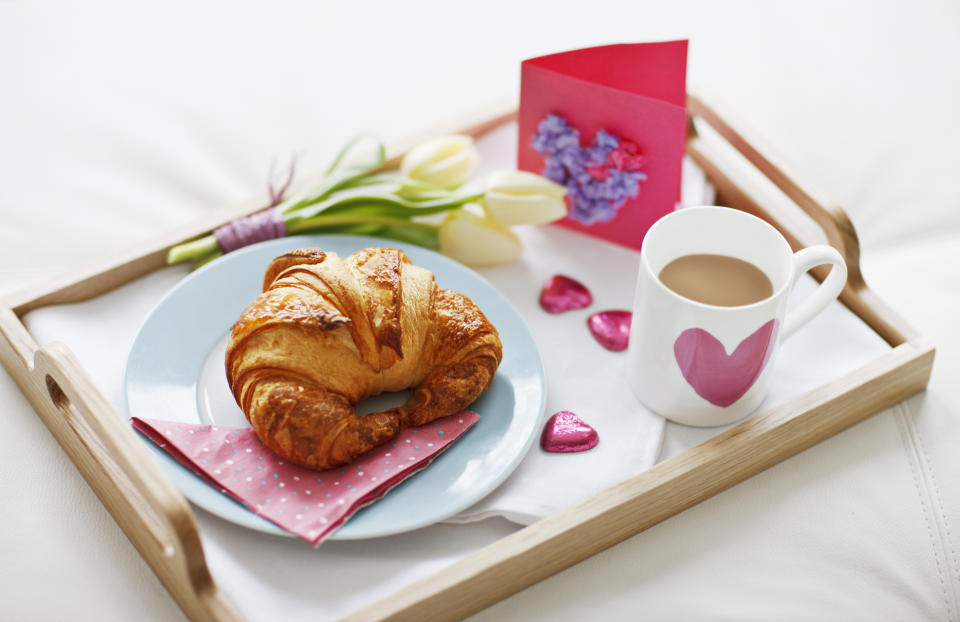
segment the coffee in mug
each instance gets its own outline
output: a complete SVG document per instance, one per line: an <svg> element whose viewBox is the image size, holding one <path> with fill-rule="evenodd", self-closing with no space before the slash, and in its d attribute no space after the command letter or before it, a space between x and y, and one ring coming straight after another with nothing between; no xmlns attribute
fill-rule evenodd
<svg viewBox="0 0 960 622"><path fill-rule="evenodd" d="M684 297L701 303L719 306L738 306L752 304L773 295L773 285L764 272L749 262L733 257L722 255L700 253L682 256L670 262L660 271L658 276L661 282L676 293Z"/></svg>

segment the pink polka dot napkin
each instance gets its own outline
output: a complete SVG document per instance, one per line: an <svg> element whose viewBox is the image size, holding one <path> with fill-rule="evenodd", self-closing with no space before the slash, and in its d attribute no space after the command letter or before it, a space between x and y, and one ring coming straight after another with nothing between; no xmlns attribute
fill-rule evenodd
<svg viewBox="0 0 960 622"><path fill-rule="evenodd" d="M240 503L248 509L317 547L362 507L374 502L406 478L429 465L431 461L479 420L478 413L465 411L416 428L405 428L393 439L350 464L325 471L315 471L287 463L261 443L252 429L132 418L134 428L208 483Z"/></svg>

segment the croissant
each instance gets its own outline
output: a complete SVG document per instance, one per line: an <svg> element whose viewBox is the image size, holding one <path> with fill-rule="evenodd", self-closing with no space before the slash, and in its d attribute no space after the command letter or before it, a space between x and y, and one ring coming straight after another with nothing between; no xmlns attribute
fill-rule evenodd
<svg viewBox="0 0 960 622"><path fill-rule="evenodd" d="M232 328L225 359L227 378L233 395L261 441L289 462L313 469L328 469L348 462L394 437L403 427L418 426L464 409L489 387L503 355L499 334L469 297L437 287L432 273L413 264L405 253L397 249L366 248L344 259L333 253L310 247L276 257L265 272L262 293L248 306ZM357 415L356 404L367 396L412 388L409 398L403 405L383 412Z"/></svg>

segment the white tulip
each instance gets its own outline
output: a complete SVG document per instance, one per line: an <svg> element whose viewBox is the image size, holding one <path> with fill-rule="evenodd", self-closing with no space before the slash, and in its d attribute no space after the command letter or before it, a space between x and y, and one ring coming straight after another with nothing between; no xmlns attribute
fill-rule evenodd
<svg viewBox="0 0 960 622"><path fill-rule="evenodd" d="M431 140L414 147L404 157L401 164L401 172L411 178L445 188L457 187L469 179L475 170L479 157L472 138L464 135L450 135Z"/></svg>
<svg viewBox="0 0 960 622"><path fill-rule="evenodd" d="M538 224L550 222L564 217L568 211L564 199L566 188L540 175L523 171L504 171L491 174L487 179L485 185L485 195L482 201L487 214L493 219L505 225Z"/></svg>
<svg viewBox="0 0 960 622"><path fill-rule="evenodd" d="M488 266L513 261L520 256L522 249L520 240L508 227L487 218L477 204L466 204L461 208L450 212L440 227L438 232L441 252L450 257L465 264L477 266Z"/></svg>

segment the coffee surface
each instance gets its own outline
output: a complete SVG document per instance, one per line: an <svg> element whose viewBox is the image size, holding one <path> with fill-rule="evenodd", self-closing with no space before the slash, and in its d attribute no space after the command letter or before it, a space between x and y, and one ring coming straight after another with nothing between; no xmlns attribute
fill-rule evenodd
<svg viewBox="0 0 960 622"><path fill-rule="evenodd" d="M693 254L680 257L667 264L658 275L662 283L679 295L701 303L719 306L738 306L750 304L766 299L773 294L773 285L764 272L749 262L729 256L712 254Z"/></svg>

